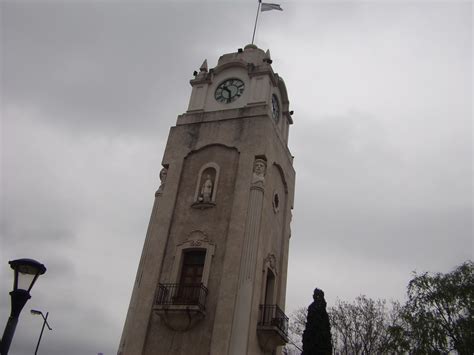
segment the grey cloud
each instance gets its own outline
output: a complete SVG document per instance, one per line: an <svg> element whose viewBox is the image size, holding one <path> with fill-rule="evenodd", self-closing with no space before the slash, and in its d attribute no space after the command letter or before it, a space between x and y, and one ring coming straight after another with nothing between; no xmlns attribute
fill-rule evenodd
<svg viewBox="0 0 474 355"><path fill-rule="evenodd" d="M228 8L229 4L201 4L191 11L180 5L169 2L158 3L142 2L100 3L96 2L74 3L8 3L4 5L8 16L4 16L4 43L5 51L3 67L4 77L2 81L8 105L30 105L41 111L44 119L53 120L56 124L79 129L121 132L125 130L159 133L166 130L177 114L184 111L190 89L187 83L192 77L193 68L197 68L209 51L202 51L203 38L221 41L242 28L238 12L226 19L226 26L199 26L204 14ZM160 102L168 103L158 111L156 106Z"/></svg>
<svg viewBox="0 0 474 355"><path fill-rule="evenodd" d="M471 211L472 207L471 196L464 194L471 183L469 174L453 175L452 171L462 170L470 164L468 150L454 160L455 151L447 153L445 157L435 156L436 164L426 160L420 165L416 156L403 157L403 147L393 145L388 138L389 134L375 116L352 113L344 117L327 117L313 123L305 133L308 137L298 142L312 141L311 145L296 144L296 168L300 164L313 164L308 170L314 174L299 174L297 179L296 210L301 209L292 232L297 236L293 246L302 254L310 252L322 244L331 253L348 251L384 262L392 259L403 263L417 257L421 263L444 258L448 267L459 257L469 258L472 233ZM450 258L444 256L447 247L458 257ZM452 142L445 142L442 148L447 151L454 148ZM316 238L308 234L308 225L314 226L309 230ZM464 193L459 193L458 186L463 186ZM451 245L454 237L457 241L456 245ZM466 133L463 138L470 141ZM298 191L307 191L303 195ZM313 245L314 249L307 247Z"/></svg>
<svg viewBox="0 0 474 355"><path fill-rule="evenodd" d="M7 261L16 257L32 257L44 262L49 270L39 281L27 307L50 311L54 331L44 337L44 354L114 353L118 345L156 188L166 136L177 115L186 111L192 73L206 57L212 68L221 54L235 51L250 41L255 13L255 3L227 1L93 2L2 2L2 202L0 286L5 294L11 287L11 276ZM262 13L255 43L271 50L274 69L282 75L288 87L295 123L290 132L290 150L295 155L296 195L292 233L286 310L309 303L314 286L323 287L331 304L336 298L350 299L363 292L371 297L403 298L410 271L447 271L472 255L472 3L373 3L355 2L286 2L283 12ZM15 336L15 354L31 354L39 331L38 320L24 312ZM9 298L0 296L0 320L8 317Z"/></svg>

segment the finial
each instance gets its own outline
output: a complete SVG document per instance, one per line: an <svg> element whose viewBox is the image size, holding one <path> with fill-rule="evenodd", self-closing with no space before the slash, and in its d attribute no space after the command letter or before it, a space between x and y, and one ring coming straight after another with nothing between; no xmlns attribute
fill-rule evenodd
<svg viewBox="0 0 474 355"><path fill-rule="evenodd" d="M207 59L205 59L200 68L200 71L203 72L207 72L208 70L208 68Z"/></svg>
<svg viewBox="0 0 474 355"><path fill-rule="evenodd" d="M272 62L269 49L268 48L265 54L265 58L264 56L263 61L269 64L273 63Z"/></svg>

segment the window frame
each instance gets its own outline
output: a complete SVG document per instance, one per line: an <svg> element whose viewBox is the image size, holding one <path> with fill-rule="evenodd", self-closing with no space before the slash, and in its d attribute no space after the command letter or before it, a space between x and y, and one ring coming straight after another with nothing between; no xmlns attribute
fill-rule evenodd
<svg viewBox="0 0 474 355"><path fill-rule="evenodd" d="M209 241L208 237L202 231L192 231L186 241L176 246L176 250L171 275L171 282L179 285L184 258L184 254L187 252L196 250L205 251L205 258L202 276L201 284L206 287L208 286L211 264L215 249L215 245Z"/></svg>

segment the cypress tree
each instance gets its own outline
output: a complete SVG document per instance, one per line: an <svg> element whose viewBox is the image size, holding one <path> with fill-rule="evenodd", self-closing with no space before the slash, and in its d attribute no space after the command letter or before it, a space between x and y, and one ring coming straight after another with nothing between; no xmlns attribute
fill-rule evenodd
<svg viewBox="0 0 474 355"><path fill-rule="evenodd" d="M326 310L326 302L324 298L324 292L316 287L313 296L313 302L309 305L308 309L306 326L302 336L303 344L303 350L302 355L332 355L332 348L330 324L328 314Z"/></svg>

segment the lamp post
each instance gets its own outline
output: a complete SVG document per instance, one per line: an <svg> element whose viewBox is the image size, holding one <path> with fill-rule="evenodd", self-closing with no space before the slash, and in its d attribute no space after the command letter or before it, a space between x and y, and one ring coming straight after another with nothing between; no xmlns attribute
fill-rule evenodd
<svg viewBox="0 0 474 355"><path fill-rule="evenodd" d="M46 272L46 267L42 264L32 259L19 259L8 262L14 271L14 276L13 291L10 292L11 300L11 312L4 331L0 347L0 355L7 355L14 335L20 313L27 301L31 298L30 291L38 278L38 277Z"/></svg>
<svg viewBox="0 0 474 355"><path fill-rule="evenodd" d="M49 313L48 311L46 314L46 316L44 316L42 312L38 310L33 310L32 308L31 313L32 314L37 315L41 315L44 321L43 320L43 325L41 331L36 348L34 354L37 355L38 350L43 333L45 325L47 326L49 330L53 330L52 329L48 323L47 320Z"/></svg>

